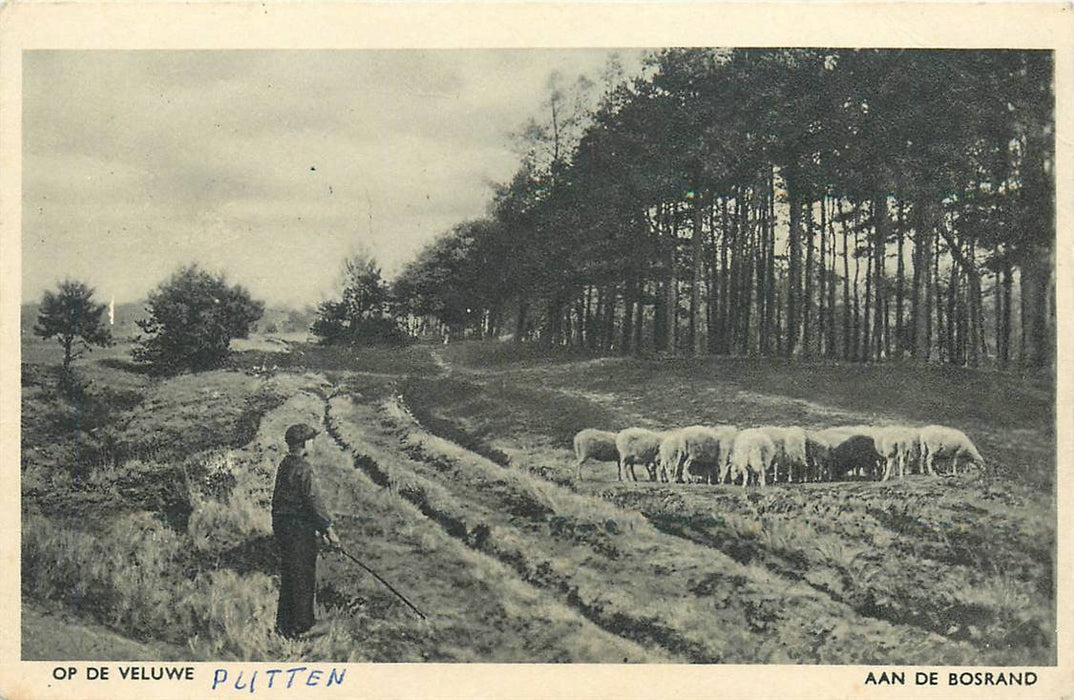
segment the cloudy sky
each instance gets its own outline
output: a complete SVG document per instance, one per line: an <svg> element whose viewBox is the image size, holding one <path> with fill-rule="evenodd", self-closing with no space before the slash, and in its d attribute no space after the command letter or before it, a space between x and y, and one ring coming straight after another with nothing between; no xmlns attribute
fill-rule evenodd
<svg viewBox="0 0 1074 700"><path fill-rule="evenodd" d="M273 305L304 305L334 294L342 258L357 249L368 249L391 275L427 241L460 221L482 215L491 197L490 183L508 180L520 161L512 135L531 117L541 115L549 76L557 70L568 84L582 74L598 79L609 55L603 51L36 51L24 53L23 299L31 302L62 278L82 279L95 287L101 300L136 301L181 265L195 261L242 284ZM629 71L637 56L621 53Z"/></svg>

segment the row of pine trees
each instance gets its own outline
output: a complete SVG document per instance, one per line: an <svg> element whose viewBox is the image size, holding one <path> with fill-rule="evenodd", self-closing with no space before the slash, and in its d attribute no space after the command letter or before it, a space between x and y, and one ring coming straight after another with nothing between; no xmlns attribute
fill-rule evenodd
<svg viewBox="0 0 1074 700"><path fill-rule="evenodd" d="M394 296L414 328L590 348L602 352L758 355L870 361L911 358L974 366L1050 368L1054 361L1054 106L1052 54L1045 51L988 50L668 49L649 55L642 75L627 79L613 58L599 81L550 79L545 111L520 134L524 154L514 179L498 188L485 218L460 224L423 250L395 281Z"/></svg>

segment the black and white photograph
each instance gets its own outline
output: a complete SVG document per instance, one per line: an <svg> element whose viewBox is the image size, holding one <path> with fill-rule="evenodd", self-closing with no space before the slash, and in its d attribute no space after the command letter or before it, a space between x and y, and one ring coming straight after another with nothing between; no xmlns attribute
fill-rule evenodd
<svg viewBox="0 0 1074 700"><path fill-rule="evenodd" d="M481 48L28 48L21 51L21 183L18 261L3 260L18 271L18 355L18 450L5 444L5 485L18 465L18 553L18 648L21 661L137 662L146 680L164 681L179 664L246 662L246 676L198 666L200 692L243 691L288 679L264 671L305 665L295 684L339 686L353 664L521 664L862 666L864 684L901 684L885 668L963 667L952 685L1027 690L1060 661L1060 475L1057 433L1060 304L1057 162L1057 54L1053 48L807 46L776 44Z"/></svg>

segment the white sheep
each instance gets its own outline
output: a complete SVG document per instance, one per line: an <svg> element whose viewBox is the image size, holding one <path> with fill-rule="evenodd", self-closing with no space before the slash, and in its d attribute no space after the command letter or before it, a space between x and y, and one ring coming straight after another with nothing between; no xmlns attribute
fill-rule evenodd
<svg viewBox="0 0 1074 700"><path fill-rule="evenodd" d="M658 432L642 428L628 428L619 432L616 436L615 442L618 454L618 480L623 481L623 468L627 468L632 479L638 481L633 466L638 463L644 464L649 472L651 482L656 480L656 461L659 455L660 446L668 433Z"/></svg>
<svg viewBox="0 0 1074 700"><path fill-rule="evenodd" d="M952 462L952 473L957 474L958 461L960 457L967 458L969 462L984 466L984 460L973 443L965 433L958 429L937 425L931 425L921 429L919 434L920 444L924 460L924 467L928 474L934 474L933 463L937 457L943 459L950 458Z"/></svg>
<svg viewBox="0 0 1074 700"><path fill-rule="evenodd" d="M763 429L751 428L736 433L729 463L725 471L730 472L729 478L734 478L741 475L743 488L749 481L754 480L761 486L765 485L766 473L775 458L777 449L775 443Z"/></svg>
<svg viewBox="0 0 1074 700"><path fill-rule="evenodd" d="M618 461L619 456L616 446L616 433L595 429L584 429L575 434L573 444L576 460L577 475L579 482L582 477L581 468L583 463L590 459L598 461Z"/></svg>
<svg viewBox="0 0 1074 700"><path fill-rule="evenodd" d="M774 468L773 481L779 481L779 472L780 466L786 467L787 481L793 481L796 469L801 480L805 480L804 474L808 472L807 438L806 431L799 427L786 427L764 426L759 429L764 431L773 441L776 447L776 455L773 461Z"/></svg>
<svg viewBox="0 0 1074 700"><path fill-rule="evenodd" d="M670 474L681 473L681 461L685 452L681 429L667 432L658 450L657 464L661 480L665 482L670 481Z"/></svg>
<svg viewBox="0 0 1074 700"><path fill-rule="evenodd" d="M919 430L903 426L886 426L875 430L874 438L877 451L886 463L882 479L887 481L896 472L901 479L907 474L909 462L918 458L919 448Z"/></svg>
<svg viewBox="0 0 1074 700"><path fill-rule="evenodd" d="M730 456L737 431L736 426L716 426L694 425L677 431L681 445L682 459L676 470L676 481L682 482L684 472L700 476L703 481L711 484L721 480Z"/></svg>

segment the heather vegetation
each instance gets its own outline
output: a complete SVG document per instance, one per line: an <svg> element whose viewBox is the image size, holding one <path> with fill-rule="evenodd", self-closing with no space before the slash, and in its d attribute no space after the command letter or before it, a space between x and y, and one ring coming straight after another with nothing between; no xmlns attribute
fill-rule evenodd
<svg viewBox="0 0 1074 700"><path fill-rule="evenodd" d="M711 422L820 424L828 420L911 421L921 414L908 385L905 399L854 394L853 383L884 380L885 366L847 374L825 366L715 360L677 362L564 355L546 357L510 343L416 344L400 350L284 344L276 369L265 370L261 351L236 352L231 369L156 379L102 359L83 366L87 400L101 404L91 427L63 418L70 405L49 382L35 383L52 357L37 340L26 343L23 396L23 597L34 613L24 617L27 653L60 658L96 625L112 634L114 654L137 654L140 647L179 658L292 659L399 661L558 661L1043 664L1055 661L1055 513L1050 494L1054 462L1050 393L1023 388L1017 411L997 409L978 370L945 376L951 388L980 400L932 405L930 417L972 431L989 459L988 469L883 482L779 483L762 489L616 481L614 464L591 463L577 480L569 438L576 428ZM288 641L272 633L278 579L269 518L269 500L285 427L298 420L324 428L311 445L344 544L431 615L426 623L348 560L322 557L317 607L327 629L312 640ZM73 641L42 644L43 624L68 631ZM103 430L116 437L109 451L96 441Z"/></svg>

